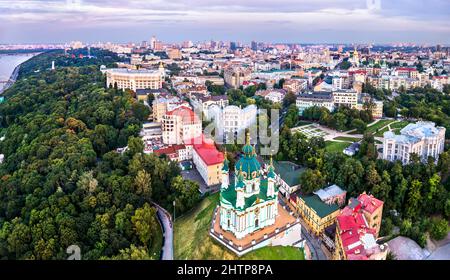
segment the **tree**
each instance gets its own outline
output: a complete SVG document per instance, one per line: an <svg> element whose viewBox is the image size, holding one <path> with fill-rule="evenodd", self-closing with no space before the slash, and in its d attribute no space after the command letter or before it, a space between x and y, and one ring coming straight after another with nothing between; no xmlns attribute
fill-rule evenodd
<svg viewBox="0 0 450 280"><path fill-rule="evenodd" d="M363 134L366 130L367 128L367 124L361 120L359 119L354 119L352 122L352 127L354 127L359 134Z"/></svg>
<svg viewBox="0 0 450 280"><path fill-rule="evenodd" d="M108 260L151 260L153 259L148 253L147 249L143 247L137 247L133 244L131 244L130 248L122 249L119 254L110 258L103 258L101 259Z"/></svg>
<svg viewBox="0 0 450 280"><path fill-rule="evenodd" d="M131 218L135 231L140 240L146 248L149 244L156 230L156 227L159 225L156 219L156 208L152 207L147 203L145 203L142 208L136 209L135 214Z"/></svg>
<svg viewBox="0 0 450 280"><path fill-rule="evenodd" d="M381 182L377 185L374 186L372 190L374 196L383 201L387 201L391 188L391 181L389 173L385 170L382 175Z"/></svg>
<svg viewBox="0 0 450 280"><path fill-rule="evenodd" d="M132 156L138 153L142 153L144 148L144 145L141 139L142 138L131 136L128 140L128 151L126 152Z"/></svg>
<svg viewBox="0 0 450 280"><path fill-rule="evenodd" d="M77 183L77 187L87 192L88 193L93 193L96 189L98 185L98 181L95 179L93 175L93 171L91 170L92 171L84 172L80 177L80 178Z"/></svg>
<svg viewBox="0 0 450 280"><path fill-rule="evenodd" d="M149 201L151 197L151 177L149 173L148 173L144 170L139 170L135 179L136 194L140 195L147 201Z"/></svg>
<svg viewBox="0 0 450 280"><path fill-rule="evenodd" d="M361 143L359 151L359 156L364 157L364 156L368 158L369 159L374 159L374 160L378 157L378 153L376 149L375 142L373 135L370 133L365 133L361 142Z"/></svg>
<svg viewBox="0 0 450 280"><path fill-rule="evenodd" d="M406 216L410 218L415 217L420 210L419 208L419 204L422 198L421 193L422 184L421 182L417 180L413 180L411 183L410 189L408 193L407 203L406 208Z"/></svg>
<svg viewBox="0 0 450 280"><path fill-rule="evenodd" d="M440 218L434 218L432 221L431 231L430 232L432 238L436 240L440 240L446 237L449 230L448 221L444 219Z"/></svg>
<svg viewBox="0 0 450 280"><path fill-rule="evenodd" d="M304 194L309 194L321 188L325 185L325 179L320 171L318 170L307 169L301 176L300 179L301 189Z"/></svg>
<svg viewBox="0 0 450 280"><path fill-rule="evenodd" d="M288 92L285 97L283 101L283 105L286 107L288 107L292 104L295 104L296 102L296 98L297 98L295 94L291 92Z"/></svg>

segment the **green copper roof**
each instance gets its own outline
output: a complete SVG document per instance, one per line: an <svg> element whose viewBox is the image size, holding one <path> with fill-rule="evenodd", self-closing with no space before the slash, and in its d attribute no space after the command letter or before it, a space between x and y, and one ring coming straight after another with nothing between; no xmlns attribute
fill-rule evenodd
<svg viewBox="0 0 450 280"><path fill-rule="evenodd" d="M280 175L281 179L285 182L290 186L292 187L300 184L300 178L301 174L305 171L305 168L303 168L291 162L285 161L279 161L281 162L274 161L273 164L275 168L275 172Z"/></svg>
<svg viewBox="0 0 450 280"><path fill-rule="evenodd" d="M256 155L252 155L251 157L244 156L243 155L235 165L235 169L238 173L241 169L242 171L245 179L249 180L253 178L254 177L260 177L261 167L261 166L257 159L256 160Z"/></svg>
<svg viewBox="0 0 450 280"><path fill-rule="evenodd" d="M246 144L246 146L245 144L242 150L245 155L252 155L253 153L253 148L250 144Z"/></svg>
<svg viewBox="0 0 450 280"><path fill-rule="evenodd" d="M229 170L229 162L226 156L226 153L225 156L223 164L222 170L228 172Z"/></svg>
<svg viewBox="0 0 450 280"><path fill-rule="evenodd" d="M330 205L325 203L316 195L311 195L303 196L299 195L299 199L300 198L305 201L306 205L314 210L320 218L323 218L336 211L340 209L339 208L337 204L330 204Z"/></svg>
<svg viewBox="0 0 450 280"><path fill-rule="evenodd" d="M241 209L245 209L252 206L257 200L258 199L262 201L267 201L273 199L275 199L275 195L274 197L267 197L267 179L266 179L261 180L261 181L259 194L254 195L245 199L245 203L243 208ZM233 206L232 207L236 208L237 193L235 189L231 184L227 189L222 190L220 194L220 198L221 202L226 204L230 204ZM275 187L275 194L277 191L277 187Z"/></svg>
<svg viewBox="0 0 450 280"><path fill-rule="evenodd" d="M245 187L244 178L242 174L243 173L240 173L237 178L238 180L236 186L236 188L243 188Z"/></svg>

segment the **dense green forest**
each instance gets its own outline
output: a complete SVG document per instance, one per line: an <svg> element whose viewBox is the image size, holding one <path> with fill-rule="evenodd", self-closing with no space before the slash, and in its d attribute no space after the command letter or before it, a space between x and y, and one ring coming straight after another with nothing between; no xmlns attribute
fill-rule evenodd
<svg viewBox="0 0 450 280"><path fill-rule="evenodd" d="M97 58L83 61L64 56L62 51L54 51L36 56L22 65L19 80L5 92L6 101L0 105L0 128L5 140L0 143L0 153L5 154L5 161L0 166L0 259L67 259L66 248L73 244L80 246L83 259L160 258L154 254L154 240L162 237L152 203L153 200L168 208L176 199L177 211L181 213L192 207L199 199L198 186L193 182L181 180L179 166L163 158L143 154L143 144L138 135L142 123L148 116L150 110L133 98L131 92L104 87L105 79L99 70L99 65L114 61L114 54L97 52ZM53 71L47 69L52 60L56 60L57 70ZM114 149L128 145L128 150L122 154L118 153Z"/></svg>

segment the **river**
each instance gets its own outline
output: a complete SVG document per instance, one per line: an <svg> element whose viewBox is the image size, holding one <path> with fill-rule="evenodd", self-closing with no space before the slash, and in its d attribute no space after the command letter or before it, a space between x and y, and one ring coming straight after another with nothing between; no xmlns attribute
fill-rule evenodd
<svg viewBox="0 0 450 280"><path fill-rule="evenodd" d="M0 54L0 93L1 93L6 81L8 81L11 75L16 67L17 66L22 63L29 59L35 55L37 55L35 53L32 53L28 54Z"/></svg>

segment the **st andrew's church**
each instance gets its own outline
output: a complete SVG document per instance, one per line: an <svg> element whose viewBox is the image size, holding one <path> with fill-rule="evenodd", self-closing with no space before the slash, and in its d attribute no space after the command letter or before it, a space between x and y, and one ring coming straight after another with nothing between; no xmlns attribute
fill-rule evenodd
<svg viewBox="0 0 450 280"><path fill-rule="evenodd" d="M265 227L275 224L276 219L278 212L278 189L275 176L274 168L271 160L267 172L264 171L257 159L255 148L250 145L249 133L246 138L246 143L242 149L243 155L235 165L234 180L230 184L229 167L229 163L226 157L223 164L222 173L222 183L220 197L220 227L224 230L232 232L237 239L242 239L247 235Z"/></svg>

